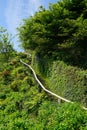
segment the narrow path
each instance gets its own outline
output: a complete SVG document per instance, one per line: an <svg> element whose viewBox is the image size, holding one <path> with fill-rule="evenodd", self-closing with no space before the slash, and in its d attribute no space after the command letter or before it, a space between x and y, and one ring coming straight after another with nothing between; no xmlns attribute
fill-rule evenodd
<svg viewBox="0 0 87 130"><path fill-rule="evenodd" d="M32 68L31 66L24 62L20 59L20 62L29 68L33 73L35 79L45 92L46 92L52 95L53 96L57 97L57 98L66 102L73 103L73 102L62 97L50 91L44 87L42 83L41 83L37 77L36 73L35 72ZM81 107L85 110L87 110L87 108L83 107Z"/></svg>

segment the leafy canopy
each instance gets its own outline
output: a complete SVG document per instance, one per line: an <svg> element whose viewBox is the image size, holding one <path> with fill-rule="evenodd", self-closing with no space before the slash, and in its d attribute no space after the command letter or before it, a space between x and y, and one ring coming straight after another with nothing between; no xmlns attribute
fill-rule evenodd
<svg viewBox="0 0 87 130"><path fill-rule="evenodd" d="M82 32L79 32L80 29L84 22L86 22L85 25L87 22L85 21L86 13L86 6L87 8L86 0L76 0L78 1L72 0L62 0L64 1L60 1L55 4L52 4L50 5L48 10L45 9L41 6L38 12L35 13L35 15L25 20L24 21L23 25L18 28L19 33L19 37L22 43L22 45L25 49L27 48L34 49L39 48L42 52L44 48L46 52L53 49L55 50L56 46L61 43L63 43L70 40L79 39L80 37L78 33L80 33L81 33L84 40L83 33L84 33L82 29ZM81 17L82 17L82 21L79 21L77 20ZM84 28L84 31L86 31L86 28ZM80 24L78 23L80 22ZM82 22L83 20L83 23Z"/></svg>

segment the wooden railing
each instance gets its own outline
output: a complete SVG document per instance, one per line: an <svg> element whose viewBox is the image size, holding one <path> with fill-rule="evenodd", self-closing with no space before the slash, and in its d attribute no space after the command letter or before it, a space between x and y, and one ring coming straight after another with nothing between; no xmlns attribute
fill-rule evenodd
<svg viewBox="0 0 87 130"><path fill-rule="evenodd" d="M61 101L61 100L66 102L73 103L73 102L62 97L56 94L45 88L38 78L37 77L36 73L35 72L31 66L24 62L20 59L20 62L26 66L31 70L33 74L35 79L45 92L46 92L52 95L53 96L57 97L58 99L58 103L62 102ZM87 110L87 108L83 107L81 107L85 110Z"/></svg>

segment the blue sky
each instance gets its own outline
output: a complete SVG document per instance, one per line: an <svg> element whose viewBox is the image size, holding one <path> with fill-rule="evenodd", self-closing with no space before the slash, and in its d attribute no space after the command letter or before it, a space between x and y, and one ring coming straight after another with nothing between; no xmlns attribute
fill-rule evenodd
<svg viewBox="0 0 87 130"><path fill-rule="evenodd" d="M13 34L14 36L16 33L16 29L19 25L20 24L22 23L22 19L27 18L32 15L37 11L39 6L41 5L45 7L46 8L48 7L49 3L55 3L59 0L0 0L0 26L1 26L7 29L9 33ZM14 47L19 50L19 46L18 48L19 42L18 44L17 38L15 38L14 43Z"/></svg>

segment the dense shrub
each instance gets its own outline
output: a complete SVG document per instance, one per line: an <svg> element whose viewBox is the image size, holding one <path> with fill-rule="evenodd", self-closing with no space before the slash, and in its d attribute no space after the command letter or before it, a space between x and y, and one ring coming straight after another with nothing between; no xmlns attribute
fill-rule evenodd
<svg viewBox="0 0 87 130"><path fill-rule="evenodd" d="M85 70L80 69L80 68L68 65L62 61L56 60L58 61L47 60L49 59L42 59L44 60L40 60L35 64L34 65L35 70L39 73L43 80L43 76L44 78L44 79L47 84L48 87L49 85L49 89L55 93L60 95L72 101L79 102L80 102L86 106L87 106L87 88L86 90L87 82L87 71ZM46 66L43 66L43 62L44 64ZM36 66L38 67L35 67Z"/></svg>

